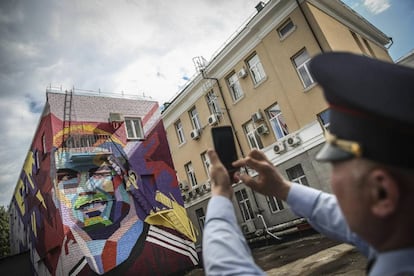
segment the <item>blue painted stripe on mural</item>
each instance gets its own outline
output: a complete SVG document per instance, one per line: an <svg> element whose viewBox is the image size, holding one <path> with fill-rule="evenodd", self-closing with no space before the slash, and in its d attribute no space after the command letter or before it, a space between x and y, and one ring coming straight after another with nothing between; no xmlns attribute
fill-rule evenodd
<svg viewBox="0 0 414 276"><path fill-rule="evenodd" d="M120 239L117 244L116 261L117 264L119 264L127 259L129 256L133 247L136 243L139 237L142 233L144 224L143 221L139 220L133 224L129 229Z"/></svg>
<svg viewBox="0 0 414 276"><path fill-rule="evenodd" d="M87 245L89 249L93 256L92 256L95 261L96 262L94 262L97 268L96 270L99 271L103 271L103 266L101 256L102 258L102 252L104 247L106 243L106 240L90 240L92 241L87 241ZM89 258L88 256L85 257Z"/></svg>

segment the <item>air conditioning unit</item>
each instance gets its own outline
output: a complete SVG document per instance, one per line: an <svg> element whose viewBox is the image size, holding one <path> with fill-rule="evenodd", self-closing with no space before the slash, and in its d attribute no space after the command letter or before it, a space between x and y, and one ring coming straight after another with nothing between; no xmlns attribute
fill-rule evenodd
<svg viewBox="0 0 414 276"><path fill-rule="evenodd" d="M208 119L208 123L210 126L215 125L218 123L218 118L216 114L213 114L209 116Z"/></svg>
<svg viewBox="0 0 414 276"><path fill-rule="evenodd" d="M264 124L260 124L256 129L256 132L260 135L264 135L269 133L268 127Z"/></svg>
<svg viewBox="0 0 414 276"><path fill-rule="evenodd" d="M256 228L252 220L248 221L247 221L241 224L241 228L243 233L245 234L249 234L255 232L256 230Z"/></svg>
<svg viewBox="0 0 414 276"><path fill-rule="evenodd" d="M262 121L263 121L263 116L261 112L260 111L256 111L258 112L253 113L251 117L252 121L255 123Z"/></svg>
<svg viewBox="0 0 414 276"><path fill-rule="evenodd" d="M189 197L188 198L188 194L184 193L185 194L182 194L183 201L187 201Z"/></svg>
<svg viewBox="0 0 414 276"><path fill-rule="evenodd" d="M195 190L195 194L194 195L202 193L201 192L201 190L200 186L196 186L194 187L193 188L194 192Z"/></svg>
<svg viewBox="0 0 414 276"><path fill-rule="evenodd" d="M285 146L283 142L278 142L278 143L274 145L273 149L275 153L279 154L285 152L286 150Z"/></svg>
<svg viewBox="0 0 414 276"><path fill-rule="evenodd" d="M204 185L199 185L199 194L204 194L205 190L205 185L203 184Z"/></svg>
<svg viewBox="0 0 414 276"><path fill-rule="evenodd" d="M188 191L189 189L188 184L183 182L180 182L179 185L180 190L183 191Z"/></svg>
<svg viewBox="0 0 414 276"><path fill-rule="evenodd" d="M190 134L191 138L194 140L196 140L200 138L200 131L197 129L193 129Z"/></svg>
<svg viewBox="0 0 414 276"><path fill-rule="evenodd" d="M292 136L288 138L287 139L286 141L289 146L294 147L300 144L301 143L301 139L296 135L295 135L293 136Z"/></svg>
<svg viewBox="0 0 414 276"><path fill-rule="evenodd" d="M238 75L239 78L243 78L247 77L248 74L245 68L244 68L240 69L240 70L237 75Z"/></svg>
<svg viewBox="0 0 414 276"><path fill-rule="evenodd" d="M211 183L209 179L205 184L204 183L205 189L206 191L210 191L211 189Z"/></svg>
<svg viewBox="0 0 414 276"><path fill-rule="evenodd" d="M210 191L210 185L207 181L207 183L203 184L203 191L206 192Z"/></svg>
<svg viewBox="0 0 414 276"><path fill-rule="evenodd" d="M110 113L109 115L109 119L110 123L115 122L123 122L124 118L123 120L123 117L121 113Z"/></svg>

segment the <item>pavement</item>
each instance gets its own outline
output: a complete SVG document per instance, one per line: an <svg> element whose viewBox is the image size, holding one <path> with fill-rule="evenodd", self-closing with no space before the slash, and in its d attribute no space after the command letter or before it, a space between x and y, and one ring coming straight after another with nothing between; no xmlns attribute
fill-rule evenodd
<svg viewBox="0 0 414 276"><path fill-rule="evenodd" d="M298 235L287 238L281 241L275 241L269 240L267 244L262 244L252 249L252 254L257 264L270 276L275 275L280 276L287 275L291 276L298 275L316 276L325 275L360 276L365 276L366 258L357 251L353 246L335 241L315 232L312 232L305 235ZM200 276L205 275L202 268L198 268L185 275L190 276Z"/></svg>
<svg viewBox="0 0 414 276"><path fill-rule="evenodd" d="M287 275L291 276L296 275L324 275L319 273L318 271L324 270L326 275L365 275L364 269L360 268L350 269L343 272L333 271L326 268L331 267L334 263L350 254L354 253L356 250L353 246L346 244L340 244L327 249L326 249L304 258L295 261L283 266L277 268L271 269L266 271L267 275L271 276L276 275L280 276Z"/></svg>

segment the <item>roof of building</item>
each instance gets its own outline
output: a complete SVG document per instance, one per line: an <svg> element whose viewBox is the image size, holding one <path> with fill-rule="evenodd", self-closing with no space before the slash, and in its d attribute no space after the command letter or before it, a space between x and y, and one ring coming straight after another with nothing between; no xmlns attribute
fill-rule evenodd
<svg viewBox="0 0 414 276"><path fill-rule="evenodd" d="M120 113L124 116L136 116L143 117L150 113L151 109L158 108L158 104L156 101L148 100L110 97L97 95L81 95L74 93L72 94L71 115L71 121L78 121L103 122L108 122L109 113ZM63 120L64 116L65 98L65 93L47 92L47 103L50 105L46 107L45 113L51 112L59 119Z"/></svg>

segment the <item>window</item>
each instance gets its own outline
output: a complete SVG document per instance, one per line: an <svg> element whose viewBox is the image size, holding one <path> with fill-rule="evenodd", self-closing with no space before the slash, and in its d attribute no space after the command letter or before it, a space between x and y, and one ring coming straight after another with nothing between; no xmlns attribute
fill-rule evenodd
<svg viewBox="0 0 414 276"><path fill-rule="evenodd" d="M266 110L266 113L273 130L274 133L277 139L279 139L285 136L290 133L289 132L288 127L286 123L283 115L278 104L275 104Z"/></svg>
<svg viewBox="0 0 414 276"><path fill-rule="evenodd" d="M277 30L280 38L283 38L293 31L295 29L295 25L293 23L290 18L280 26Z"/></svg>
<svg viewBox="0 0 414 276"><path fill-rule="evenodd" d="M201 125L198 113L196 108L194 106L191 110L190 108L189 115L192 123L193 129L201 130Z"/></svg>
<svg viewBox="0 0 414 276"><path fill-rule="evenodd" d="M302 166L299 164L297 164L297 165L286 170L286 172L290 181L293 182L308 186L309 186L308 182L303 170Z"/></svg>
<svg viewBox="0 0 414 276"><path fill-rule="evenodd" d="M330 120L330 110L328 109L324 111L318 114L317 113L317 118L319 122L323 129L329 130Z"/></svg>
<svg viewBox="0 0 414 276"><path fill-rule="evenodd" d="M207 177L210 178L209 168L210 166L210 162L209 158L207 154L207 152L203 152L201 155L201 157L204 167Z"/></svg>
<svg viewBox="0 0 414 276"><path fill-rule="evenodd" d="M284 206L282 201L275 197L272 197L266 196L267 201L269 205L269 207L272 213L275 213L279 211L284 209Z"/></svg>
<svg viewBox="0 0 414 276"><path fill-rule="evenodd" d="M233 72L227 79L227 81L230 91L233 101L234 102L235 102L242 98L244 95L239 82L238 76Z"/></svg>
<svg viewBox="0 0 414 276"><path fill-rule="evenodd" d="M199 225L201 232L203 231L205 222L205 214L202 208L200 208L195 210L196 215Z"/></svg>
<svg viewBox="0 0 414 276"><path fill-rule="evenodd" d="M181 121L182 120L177 120L179 121L176 121L174 125L175 125L175 128L177 136L179 143L179 144L183 144L185 141L185 139L183 127Z"/></svg>
<svg viewBox="0 0 414 276"><path fill-rule="evenodd" d="M254 54L247 62L249 69L253 78L254 84L258 84L260 82L265 79L266 75L264 71L263 67L257 54Z"/></svg>
<svg viewBox="0 0 414 276"><path fill-rule="evenodd" d="M42 152L44 156L47 152L46 145L46 138L45 134L43 134L41 140L42 138Z"/></svg>
<svg viewBox="0 0 414 276"><path fill-rule="evenodd" d="M135 117L125 117L125 125L127 133L127 138L130 139L144 139L144 135L142 123L141 118Z"/></svg>
<svg viewBox="0 0 414 276"><path fill-rule="evenodd" d="M209 108L210 112L210 114L214 114L219 115L221 114L221 110L218 102L218 98L215 94L213 90L211 90L206 94L206 98L207 104Z"/></svg>
<svg viewBox="0 0 414 276"><path fill-rule="evenodd" d="M250 121L243 126L249 145L251 149L256 148L261 149L263 148L263 144L261 140L260 136L256 131L256 130L252 121Z"/></svg>
<svg viewBox="0 0 414 276"><path fill-rule="evenodd" d="M192 187L196 186L197 184L197 182L194 170L190 161L189 163L185 164L185 169L187 176L188 180Z"/></svg>
<svg viewBox="0 0 414 276"><path fill-rule="evenodd" d="M304 49L292 59L300 78L305 88L306 88L313 84L315 82L314 81L310 73L308 68L310 60L311 60L306 50Z"/></svg>
<svg viewBox="0 0 414 276"><path fill-rule="evenodd" d="M238 201L239 205L244 221L246 221L250 220L254 218L254 214L250 203L250 200L247 195L246 189L240 189L242 190L238 191L235 193L237 201Z"/></svg>

